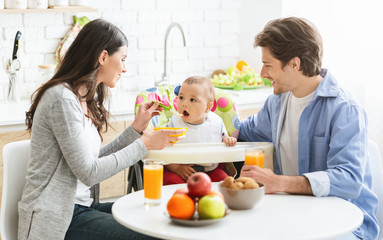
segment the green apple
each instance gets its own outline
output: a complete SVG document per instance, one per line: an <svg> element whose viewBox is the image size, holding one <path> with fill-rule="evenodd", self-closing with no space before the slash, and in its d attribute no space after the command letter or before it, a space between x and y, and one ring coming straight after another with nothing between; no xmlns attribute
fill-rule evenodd
<svg viewBox="0 0 383 240"><path fill-rule="evenodd" d="M198 210L199 218L202 219L214 219L223 217L225 214L225 204L224 202L219 196L215 195L206 195L201 198L198 202Z"/></svg>

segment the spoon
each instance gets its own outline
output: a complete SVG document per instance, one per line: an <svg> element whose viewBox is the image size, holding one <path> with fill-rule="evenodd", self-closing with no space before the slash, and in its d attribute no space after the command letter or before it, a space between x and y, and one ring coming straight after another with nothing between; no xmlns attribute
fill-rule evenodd
<svg viewBox="0 0 383 240"><path fill-rule="evenodd" d="M183 115L171 108L171 107L163 105L163 103L159 102L159 106L163 107L164 109L170 111L174 114L178 116L182 117ZM156 101L152 101L153 103Z"/></svg>

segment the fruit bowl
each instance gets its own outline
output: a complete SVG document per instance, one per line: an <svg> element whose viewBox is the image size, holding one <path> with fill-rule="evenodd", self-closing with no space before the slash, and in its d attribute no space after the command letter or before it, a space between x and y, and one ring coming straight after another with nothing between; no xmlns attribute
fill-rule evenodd
<svg viewBox="0 0 383 240"><path fill-rule="evenodd" d="M258 204L262 200L264 195L265 195L265 190L264 185L259 183L260 188L250 189L235 189L222 187L220 182L219 187L219 191L223 194L225 201L226 205L231 209L240 210L246 210L251 209Z"/></svg>
<svg viewBox="0 0 383 240"><path fill-rule="evenodd" d="M212 75L210 79L214 86L218 88L239 90L246 89L253 89L265 86L271 86L271 82L266 78L262 78L260 74L250 67L246 62L241 60L237 62L236 66L231 66L226 69L226 71L221 69L215 70Z"/></svg>
<svg viewBox="0 0 383 240"><path fill-rule="evenodd" d="M167 217L174 223L176 224L188 226L202 226L214 224L219 222L225 218L230 214L230 209L226 207L225 214L222 218L210 219L200 219L198 218L198 214L196 214L190 219L180 219L172 217L165 211L164 214Z"/></svg>
<svg viewBox="0 0 383 240"><path fill-rule="evenodd" d="M172 130L176 130L185 129L185 130L182 134L170 135L168 136L175 137L182 136L186 134L188 128L181 128L165 127L157 127L153 129L156 130L154 131L165 129ZM175 143L180 142L178 141L172 141L170 142Z"/></svg>
<svg viewBox="0 0 383 240"><path fill-rule="evenodd" d="M166 215L175 223L186 225L206 225L216 223L229 214L229 210L221 193L215 190L211 189L211 180L208 174L201 172L196 172L189 177L187 181L187 188L181 187L177 189L167 203L165 216Z"/></svg>

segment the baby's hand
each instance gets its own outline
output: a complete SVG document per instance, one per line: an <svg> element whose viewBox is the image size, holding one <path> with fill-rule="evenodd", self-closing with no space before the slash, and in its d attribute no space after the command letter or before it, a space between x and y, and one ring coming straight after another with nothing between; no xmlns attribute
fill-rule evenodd
<svg viewBox="0 0 383 240"><path fill-rule="evenodd" d="M227 137L223 139L223 141L226 145L227 146L235 146L237 142L237 139L233 137Z"/></svg>
<svg viewBox="0 0 383 240"><path fill-rule="evenodd" d="M175 171L175 173L179 176L184 180L187 181L190 176L195 173L195 171L191 166L195 165L193 164L180 164Z"/></svg>

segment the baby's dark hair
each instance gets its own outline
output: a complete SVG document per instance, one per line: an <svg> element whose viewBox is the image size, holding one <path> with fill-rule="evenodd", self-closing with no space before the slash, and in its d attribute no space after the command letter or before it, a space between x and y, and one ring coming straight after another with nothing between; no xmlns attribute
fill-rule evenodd
<svg viewBox="0 0 383 240"><path fill-rule="evenodd" d="M183 84L199 84L204 86L205 87L208 94L208 96L207 97L209 102L214 102L215 94L214 86L210 80L205 77L201 76L191 76L184 81Z"/></svg>

